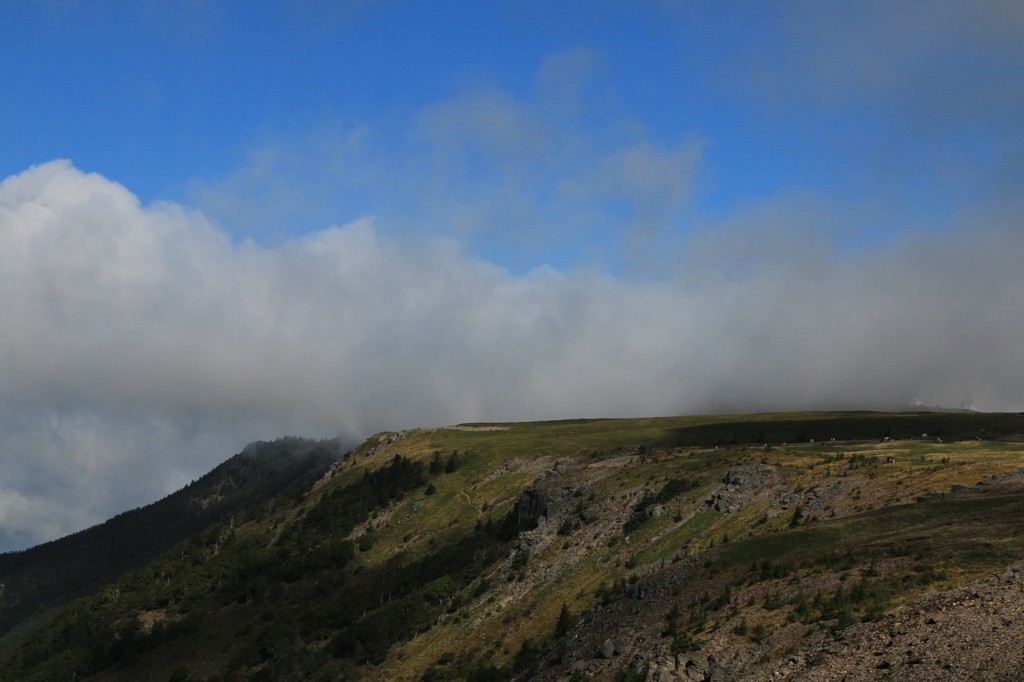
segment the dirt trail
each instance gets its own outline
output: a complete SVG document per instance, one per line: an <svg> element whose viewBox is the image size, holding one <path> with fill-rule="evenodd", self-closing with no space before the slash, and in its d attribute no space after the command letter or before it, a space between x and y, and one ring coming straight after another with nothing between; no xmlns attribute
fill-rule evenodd
<svg viewBox="0 0 1024 682"><path fill-rule="evenodd" d="M476 510L478 517L483 516L483 511L478 507L472 503L470 496L466 493L464 488L459 491L461 495L465 497L468 504Z"/></svg>

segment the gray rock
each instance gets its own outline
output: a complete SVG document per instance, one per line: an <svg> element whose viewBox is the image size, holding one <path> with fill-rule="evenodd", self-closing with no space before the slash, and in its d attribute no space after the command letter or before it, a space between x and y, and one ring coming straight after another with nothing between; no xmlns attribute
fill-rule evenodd
<svg viewBox="0 0 1024 682"><path fill-rule="evenodd" d="M600 651L603 658L609 659L613 657L617 651L615 643L610 639L606 639L601 646Z"/></svg>
<svg viewBox="0 0 1024 682"><path fill-rule="evenodd" d="M676 661L675 657L663 654L657 657L656 662L659 668L666 670L675 670L676 666Z"/></svg>
<svg viewBox="0 0 1024 682"><path fill-rule="evenodd" d="M535 481L534 485L524 490L519 499L515 504L513 508L513 512L519 518L520 522L526 522L547 515L550 502L552 501L545 491L538 488L537 484L542 477L538 477Z"/></svg>
<svg viewBox="0 0 1024 682"><path fill-rule="evenodd" d="M675 656L661 654L649 663L647 677L646 679L652 682L674 682L678 679L675 673L676 667L676 661Z"/></svg>

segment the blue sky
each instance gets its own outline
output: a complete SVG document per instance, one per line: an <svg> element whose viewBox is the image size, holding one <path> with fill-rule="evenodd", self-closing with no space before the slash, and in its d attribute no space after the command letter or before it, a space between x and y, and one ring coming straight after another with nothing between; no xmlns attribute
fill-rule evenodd
<svg viewBox="0 0 1024 682"><path fill-rule="evenodd" d="M41 0L0 6L0 550L52 539L168 493L255 441L290 434L358 441L376 432L462 422L801 409L905 409L914 404L1024 410L1024 68L1024 5L1015 0L864 2L371 2L167 0Z"/></svg>
<svg viewBox="0 0 1024 682"><path fill-rule="evenodd" d="M371 214L385 219L380 230L454 236L480 255L521 273L542 264L628 271L631 241L653 241L662 248L734 215L737 210L779 197L810 196L833 215L818 226L840 247L868 247L911 225L935 230L951 215L992 192L990 173L1005 152L1006 134L1019 149L1017 74L1019 51L984 21L1010 11L995 5L971 11L976 27L961 25L955 4L888 9L886 3L865 3L857 11L844 3L642 3L302 2L97 2L54 0L7 7L0 31L5 47L2 76L10 95L0 109L0 172L4 177L58 157L123 184L146 203L163 198L203 209L237 237L279 240ZM634 145L648 145L649 162L677 174L670 157L683 147L694 147L684 185L646 198L654 205L638 208L636 195L565 197L559 184L597 182L586 176L591 164ZM276 192L289 196L256 219L236 204ZM519 135L535 143L532 150L502 148L504 135ZM323 149L355 133L364 135L358 150ZM973 111L961 97L980 97ZM934 20L929 13L949 14L948 23ZM1009 95L1015 105L999 117Z"/></svg>

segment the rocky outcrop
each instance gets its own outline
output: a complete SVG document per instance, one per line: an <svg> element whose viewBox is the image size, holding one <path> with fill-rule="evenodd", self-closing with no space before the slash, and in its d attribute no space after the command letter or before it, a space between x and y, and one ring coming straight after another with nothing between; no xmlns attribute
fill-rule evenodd
<svg viewBox="0 0 1024 682"><path fill-rule="evenodd" d="M535 522L542 518L547 518L549 507L553 501L543 488L535 486L525 489L515 504L513 510L521 525Z"/></svg>
<svg viewBox="0 0 1024 682"><path fill-rule="evenodd" d="M1020 468L986 476L982 480L971 486L960 484L953 484L949 492L929 492L924 495L917 497L917 502L927 502L944 500L967 499L984 495L1005 494L1024 491L1024 468Z"/></svg>
<svg viewBox="0 0 1024 682"><path fill-rule="evenodd" d="M367 454L372 455L406 438L406 432L394 432L396 433L385 434L381 434L379 443L370 450Z"/></svg>
<svg viewBox="0 0 1024 682"><path fill-rule="evenodd" d="M648 659L642 658L634 660L633 668L639 671L646 671L645 682L707 682L731 679L727 676L727 668L722 666L716 659L715 655L661 653Z"/></svg>
<svg viewBox="0 0 1024 682"><path fill-rule="evenodd" d="M729 469L717 490L713 490L704 501L706 505L722 513L734 513L750 502L760 488L769 483L774 482L777 478L777 473L774 467L764 464L746 464Z"/></svg>
<svg viewBox="0 0 1024 682"><path fill-rule="evenodd" d="M827 485L814 487L802 493L791 493L783 497L779 502L779 507L786 509L795 504L797 508L794 518L795 523L805 523L813 519L835 517L836 513L833 508L839 498L849 494L851 490L861 485L864 480L860 477L851 477L835 481Z"/></svg>
<svg viewBox="0 0 1024 682"><path fill-rule="evenodd" d="M548 528L562 522L579 505L581 486L573 483L568 476L574 467L572 463L564 460L555 461L554 466L538 475L532 484L522 494L513 507L521 523L536 522L541 526Z"/></svg>

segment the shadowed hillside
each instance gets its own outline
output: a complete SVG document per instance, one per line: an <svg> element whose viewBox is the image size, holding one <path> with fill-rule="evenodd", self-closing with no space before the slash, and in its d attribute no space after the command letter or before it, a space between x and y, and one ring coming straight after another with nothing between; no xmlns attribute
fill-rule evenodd
<svg viewBox="0 0 1024 682"><path fill-rule="evenodd" d="M103 523L62 538L23 551L0 554L0 653L5 659L14 645L45 617L74 598L87 594L116 579L122 574L151 560L178 542L222 519L226 515L265 501L292 487L312 482L323 475L340 454L337 442L284 438L270 443L253 443L196 481L155 503L120 514Z"/></svg>

